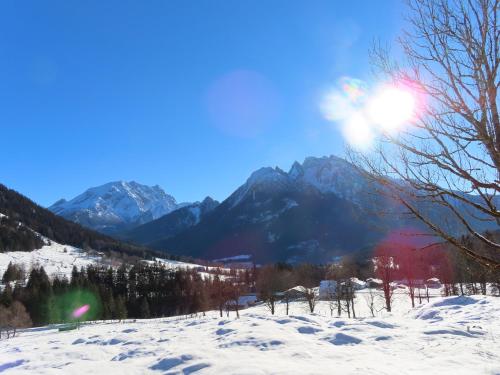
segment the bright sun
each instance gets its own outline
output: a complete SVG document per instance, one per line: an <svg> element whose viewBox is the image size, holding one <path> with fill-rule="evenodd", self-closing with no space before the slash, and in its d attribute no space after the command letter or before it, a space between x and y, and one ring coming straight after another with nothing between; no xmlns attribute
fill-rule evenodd
<svg viewBox="0 0 500 375"><path fill-rule="evenodd" d="M413 95L410 91L400 88L391 86L380 89L368 103L367 113L371 121L378 126L384 131L393 132L398 130L413 118L415 109L415 99Z"/></svg>
<svg viewBox="0 0 500 375"><path fill-rule="evenodd" d="M325 118L340 125L340 129L344 138L348 144L359 150L369 152L376 141L378 135L385 133L395 135L400 131L407 128L417 117L417 110L420 111L421 103L421 98L416 91L403 83L381 84L376 90L368 90L366 85L361 81L344 77L340 82L339 87L328 92L321 103L321 110Z"/></svg>

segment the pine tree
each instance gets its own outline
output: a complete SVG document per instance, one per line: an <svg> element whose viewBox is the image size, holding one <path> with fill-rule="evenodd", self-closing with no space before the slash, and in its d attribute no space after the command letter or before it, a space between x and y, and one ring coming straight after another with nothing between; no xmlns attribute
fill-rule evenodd
<svg viewBox="0 0 500 375"><path fill-rule="evenodd" d="M120 296L126 297L128 292L127 283L127 279L126 268L125 264L122 264L118 269L116 274L116 278L115 291L117 295L122 295Z"/></svg>
<svg viewBox="0 0 500 375"><path fill-rule="evenodd" d="M40 269L33 269L30 274L26 288L26 307L32 319L34 324L39 325L45 324L50 321L50 311L52 295L52 286L48 277L42 266Z"/></svg>
<svg viewBox="0 0 500 375"><path fill-rule="evenodd" d="M114 316L115 308L115 304L113 296L109 291L104 291L101 298L102 300L102 319L105 320L109 320L113 318Z"/></svg>
<svg viewBox="0 0 500 375"><path fill-rule="evenodd" d="M150 313L149 304L147 298L148 297L143 297L141 302L139 314L139 317L143 319L147 319L150 318Z"/></svg>
<svg viewBox="0 0 500 375"><path fill-rule="evenodd" d="M120 294L115 301L115 314L114 318L119 320L126 319L127 317L127 311L124 298L123 298Z"/></svg>
<svg viewBox="0 0 500 375"><path fill-rule="evenodd" d="M7 284L2 292L0 296L0 304L1 304L7 307L11 306L11 305L13 301L13 292L11 287L10 284Z"/></svg>
<svg viewBox="0 0 500 375"><path fill-rule="evenodd" d="M23 271L20 266L16 265L11 262L9 262L8 266L2 278L2 282L5 284L9 282L19 280L23 278Z"/></svg>

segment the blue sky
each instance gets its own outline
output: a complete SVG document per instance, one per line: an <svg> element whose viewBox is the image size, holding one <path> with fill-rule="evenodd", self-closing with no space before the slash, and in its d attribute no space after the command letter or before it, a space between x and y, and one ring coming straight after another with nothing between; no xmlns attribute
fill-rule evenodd
<svg viewBox="0 0 500 375"><path fill-rule="evenodd" d="M133 180L146 184L158 184L179 201L197 201L208 195L223 200L256 169L266 165L288 169L295 160L302 161L306 156L343 155L343 141L335 126L323 119L318 107L322 97L342 76L371 80L368 51L375 37L390 43L401 31L404 8L401 1L278 1L274 0L258 1L22 1L12 0L0 4L0 182L19 191L42 205L49 205L61 197L70 198L90 187L116 180Z"/></svg>

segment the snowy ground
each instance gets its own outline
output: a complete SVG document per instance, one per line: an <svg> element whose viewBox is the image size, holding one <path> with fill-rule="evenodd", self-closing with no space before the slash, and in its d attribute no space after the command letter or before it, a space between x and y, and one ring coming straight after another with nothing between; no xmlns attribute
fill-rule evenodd
<svg viewBox="0 0 500 375"><path fill-rule="evenodd" d="M290 316L284 316L284 306L279 305L276 316L271 316L263 305L244 310L240 319L235 319L233 312L230 317L219 318L215 312L208 313L206 317L141 320L134 322L87 324L77 331L59 332L53 328L36 328L22 332L19 337L0 341L0 372L44 374L189 374L445 374L500 374L500 298L478 296L468 297L432 298L430 303L409 310L407 296L401 294L396 297L394 314L380 313L376 318L371 318L362 295L358 296L356 304L357 313L365 317L356 319L331 318L327 303L321 302L316 314L308 314L303 304L293 303Z"/></svg>

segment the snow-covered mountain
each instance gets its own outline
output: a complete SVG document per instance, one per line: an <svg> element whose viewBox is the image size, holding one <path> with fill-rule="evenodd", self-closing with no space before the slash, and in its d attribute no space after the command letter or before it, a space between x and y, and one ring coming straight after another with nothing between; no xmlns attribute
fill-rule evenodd
<svg viewBox="0 0 500 375"><path fill-rule="evenodd" d="M311 187L315 188L322 193L331 193L335 194L341 198L355 202L359 202L360 195L366 188L367 183L364 177L358 172L354 166L343 159L333 156L319 158L313 157L309 157L301 164L295 162L292 166L288 174L289 178L298 184L306 188Z"/></svg>
<svg viewBox="0 0 500 375"><path fill-rule="evenodd" d="M190 227L174 236L148 243L155 248L181 254L210 259L250 254L256 262L286 261L291 262L327 262L342 254L371 250L387 233L403 228L426 229L423 224L409 215L404 215L405 209L401 204L380 192L381 186L375 186L373 182L344 159L333 156L306 158L303 163L295 162L287 173L281 169L268 167L257 170L231 195L196 225ZM416 201L420 208L427 211L432 220L445 226L455 233L463 233L463 228L458 220L454 220L444 208ZM475 226L480 230L489 229L486 222L476 219ZM457 209L467 215L467 210L457 202Z"/></svg>
<svg viewBox="0 0 500 375"><path fill-rule="evenodd" d="M373 218L360 215L362 200L367 183L363 176L357 173L354 167L342 159L331 156L320 158L308 158L301 164L296 161L288 173L279 168L262 168L252 173L245 183L196 225L189 228L173 237L151 243L154 248L211 259L249 254L258 262L288 261L293 262L309 261L314 262L325 262L339 255L365 248L380 238L382 234L372 229Z"/></svg>
<svg viewBox="0 0 500 375"><path fill-rule="evenodd" d="M329 193L334 194L340 198L348 200L354 203L360 203L360 197L367 186L367 180L356 170L354 166L343 159L332 155L319 158L315 157L307 157L302 164L295 161L288 173L279 168L264 167L252 173L244 185L241 186L229 199L234 207L249 194L253 195L261 191L272 192L276 192L304 191L313 190L325 194Z"/></svg>
<svg viewBox="0 0 500 375"><path fill-rule="evenodd" d="M124 232L117 234L120 238L149 246L176 235L189 228L198 224L204 217L210 213L219 205L218 201L214 200L210 197L206 197L202 202L197 202L187 205L176 210L159 218Z"/></svg>
<svg viewBox="0 0 500 375"><path fill-rule="evenodd" d="M129 244L83 227L55 214L49 210L38 205L19 193L0 184L0 253L15 252L28 252L34 250L39 250L49 242L60 245L59 249L65 246L83 249L87 251L94 250L107 255L126 254L130 256L149 256L153 254L146 248Z"/></svg>
<svg viewBox="0 0 500 375"><path fill-rule="evenodd" d="M90 228L103 232L112 233L118 230L146 223L169 213L186 204L178 204L174 198L157 185L153 186L146 186L133 181L129 182L118 181L91 188L69 201L62 199L48 208L56 214Z"/></svg>
<svg viewBox="0 0 500 375"><path fill-rule="evenodd" d="M405 208L397 201L379 192L381 188L345 160L334 156L323 157L308 157L301 163L295 162L288 172L278 168L267 167L256 170L238 189L219 205L211 199L185 206L181 209L172 197L168 196L158 187L149 188L133 183L114 183L90 190L69 202L58 203L51 207L53 211L80 223L131 241L174 253L208 259L216 259L244 254L249 254L258 262L288 261L293 262L327 262L340 255L357 251L370 251L388 232L408 227L425 229L423 224L409 215L403 215ZM445 208L419 201L414 201L422 210L426 210L431 220L447 227L450 232L463 234L463 224L453 218ZM477 230L496 229L476 215L470 217ZM467 216L468 210L461 202L457 202L456 208ZM154 210L153 201L164 203L161 210Z"/></svg>

